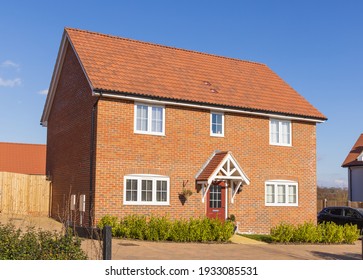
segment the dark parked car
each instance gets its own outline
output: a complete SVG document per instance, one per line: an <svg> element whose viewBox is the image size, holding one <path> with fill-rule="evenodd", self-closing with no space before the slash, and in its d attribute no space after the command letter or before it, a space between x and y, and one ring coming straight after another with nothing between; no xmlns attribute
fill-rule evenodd
<svg viewBox="0 0 363 280"><path fill-rule="evenodd" d="M358 208L346 207L342 206L340 207L328 207L324 208L321 212L318 213L318 223L327 222L333 222L339 225L350 224L356 224L360 230L362 235L363 229L363 208Z"/></svg>

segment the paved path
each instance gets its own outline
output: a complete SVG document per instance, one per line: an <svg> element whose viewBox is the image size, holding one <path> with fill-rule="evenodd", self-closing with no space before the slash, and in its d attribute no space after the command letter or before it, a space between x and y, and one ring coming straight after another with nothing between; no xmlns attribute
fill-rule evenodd
<svg viewBox="0 0 363 280"><path fill-rule="evenodd" d="M316 260L362 260L362 254L361 241L357 241L355 245L288 245L272 244L249 242L249 241L237 243L217 244L185 243L161 242L152 242L133 240L113 239L112 246L112 259L115 260L220 260ZM91 259L102 259L102 252L97 251L98 245L96 241L86 240L82 246L88 252Z"/></svg>

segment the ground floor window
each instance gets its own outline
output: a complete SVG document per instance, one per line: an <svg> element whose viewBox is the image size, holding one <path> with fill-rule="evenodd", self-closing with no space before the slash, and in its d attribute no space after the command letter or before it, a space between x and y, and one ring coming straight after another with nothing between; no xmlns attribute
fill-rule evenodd
<svg viewBox="0 0 363 280"><path fill-rule="evenodd" d="M265 206L298 206L298 183L293 181L265 181Z"/></svg>
<svg viewBox="0 0 363 280"><path fill-rule="evenodd" d="M170 181L169 177L157 175L138 174L136 175L128 175L124 177L124 204L133 205L169 205L170 187Z"/></svg>

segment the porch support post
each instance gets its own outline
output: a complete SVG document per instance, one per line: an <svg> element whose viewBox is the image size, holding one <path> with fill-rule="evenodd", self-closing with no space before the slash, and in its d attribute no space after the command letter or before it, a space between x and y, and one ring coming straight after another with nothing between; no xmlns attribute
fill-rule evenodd
<svg viewBox="0 0 363 280"><path fill-rule="evenodd" d="M228 180L226 180L225 183L225 219L229 218L228 217Z"/></svg>
<svg viewBox="0 0 363 280"><path fill-rule="evenodd" d="M242 182L241 180L238 184L238 185L234 191L231 198L231 203L234 203L234 200L235 196L237 193L242 184Z"/></svg>
<svg viewBox="0 0 363 280"><path fill-rule="evenodd" d="M202 203L206 202L205 201L205 198L208 191L211 185L211 183L208 183L207 187L204 192L202 198Z"/></svg>

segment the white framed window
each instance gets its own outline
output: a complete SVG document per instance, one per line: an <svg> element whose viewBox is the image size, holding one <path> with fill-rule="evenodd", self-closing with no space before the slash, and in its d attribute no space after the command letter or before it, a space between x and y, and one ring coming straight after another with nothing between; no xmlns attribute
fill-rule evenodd
<svg viewBox="0 0 363 280"><path fill-rule="evenodd" d="M265 206L298 206L298 183L293 181L285 181L265 181Z"/></svg>
<svg viewBox="0 0 363 280"><path fill-rule="evenodd" d="M224 137L224 113L218 112L211 112L210 115L210 134L211 136Z"/></svg>
<svg viewBox="0 0 363 280"><path fill-rule="evenodd" d="M126 205L169 205L170 189L170 181L169 177L165 176L144 174L137 174L133 175L126 175L124 178L124 196L123 203Z"/></svg>
<svg viewBox="0 0 363 280"><path fill-rule="evenodd" d="M270 144L272 145L291 146L291 121L287 120L274 119L270 119Z"/></svg>
<svg viewBox="0 0 363 280"><path fill-rule="evenodd" d="M165 106L136 103L135 102L134 109L134 132L144 134L161 135L165 135Z"/></svg>

